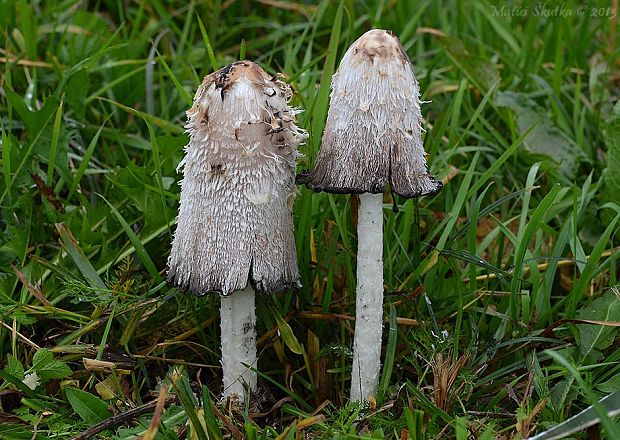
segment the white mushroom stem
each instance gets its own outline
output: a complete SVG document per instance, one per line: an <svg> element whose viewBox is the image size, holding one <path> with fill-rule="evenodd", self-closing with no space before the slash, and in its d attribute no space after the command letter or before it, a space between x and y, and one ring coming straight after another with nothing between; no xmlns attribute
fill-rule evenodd
<svg viewBox="0 0 620 440"><path fill-rule="evenodd" d="M383 231L383 217L382 212L383 194L374 194L366 193L359 196L360 203L359 207L357 232L358 236L356 314L352 371L351 401L366 401L376 397L379 380L381 361L381 349L383 314L383 243L382 239Z"/></svg>
<svg viewBox="0 0 620 440"><path fill-rule="evenodd" d="M221 296L221 328L223 383L224 389L222 397L237 396L241 402L246 401L246 391L256 390L257 374L248 367L256 368L256 361L255 292L250 284L245 288L227 296Z"/></svg>

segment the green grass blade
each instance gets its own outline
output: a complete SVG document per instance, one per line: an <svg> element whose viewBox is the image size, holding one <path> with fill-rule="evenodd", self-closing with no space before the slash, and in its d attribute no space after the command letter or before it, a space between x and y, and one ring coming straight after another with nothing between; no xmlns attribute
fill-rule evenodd
<svg viewBox="0 0 620 440"><path fill-rule="evenodd" d="M559 184L554 186L540 203L532 215L521 237L517 238L517 249L515 253L513 278L511 285L511 304L516 306L516 302L513 302L514 296L520 292L521 278L524 262L524 258L528 249L528 245L535 231L540 228L540 223L550 208L554 203L560 189ZM511 316L516 317L515 311L511 306Z"/></svg>
<svg viewBox="0 0 620 440"><path fill-rule="evenodd" d="M404 413L407 426L409 434L413 440L427 440L423 433L424 421L424 412L420 410L413 410L413 412L408 408L404 408Z"/></svg>
<svg viewBox="0 0 620 440"><path fill-rule="evenodd" d="M334 19L327 50L327 57L324 65L319 89L314 104L312 111L312 142L314 149L313 151L318 151L318 147L325 123L328 107L332 76L335 72L336 60L341 32L341 28L344 5L342 1L338 7L336 15Z"/></svg>
<svg viewBox="0 0 620 440"><path fill-rule="evenodd" d="M448 223L444 229L436 246L437 251L442 251L458 219L458 215L463 207L465 201L468 194L472 192L470 188L471 182L473 181L475 170L479 157L479 153L476 152L465 175L461 184L453 205L450 211Z"/></svg>
<svg viewBox="0 0 620 440"><path fill-rule="evenodd" d="M210 438L205 431L201 422L200 422L197 410L197 403L187 378L184 373L177 371L173 371L169 378L189 419L193 432L199 440L210 440Z"/></svg>
<svg viewBox="0 0 620 440"><path fill-rule="evenodd" d="M53 177L56 159L58 141L59 137L62 119L63 103L61 102L56 111L52 132L52 137L50 147L50 151L47 174L47 185L53 188Z"/></svg>
<svg viewBox="0 0 620 440"><path fill-rule="evenodd" d="M601 423L610 438L620 438L620 427L611 420L611 417L620 414L620 390L598 401L590 388L585 382L578 370L567 360L559 354L551 350L545 350L545 353L549 355L555 362L559 364L578 382L580 390L586 395L592 404L589 408L558 426L548 432L535 436L529 440L549 440L567 437L571 434L582 430L597 423Z"/></svg>
<svg viewBox="0 0 620 440"><path fill-rule="evenodd" d="M141 242L139 237L135 234L130 226L116 207L109 202L102 194L98 194L106 203L122 227L130 241L136 253L149 273L157 282L161 282L162 278L157 270L155 265Z"/></svg>
<svg viewBox="0 0 620 440"><path fill-rule="evenodd" d="M616 225L620 219L620 214L617 214L600 237L590 255L580 277L567 298L569 299L568 316L573 317L576 309L576 305L579 299L593 278L602 254L605 249L608 245L610 239L613 234L617 233Z"/></svg>
<svg viewBox="0 0 620 440"><path fill-rule="evenodd" d="M204 45L206 49L209 60L211 65L212 71L215 71L219 69L219 66L216 59L209 37L206 31L203 23L199 15L197 14L197 18Z"/></svg>
<svg viewBox="0 0 620 440"><path fill-rule="evenodd" d="M526 131L503 153L494 161L492 163L488 169L476 181L468 191L467 198L471 197L481 188L485 185L488 181L507 160L516 152L518 148L524 141L527 138L531 131L536 126L532 126Z"/></svg>
<svg viewBox="0 0 620 440"><path fill-rule="evenodd" d="M413 396L425 408L427 413L436 417L442 420L445 424L450 424L454 422L454 418L445 411L435 405L419 390L414 386L411 382L407 381L406 386L409 391Z"/></svg>
<svg viewBox="0 0 620 440"><path fill-rule="evenodd" d="M396 349L398 333L396 309L394 305L390 303L389 326L388 340L385 358L378 390L378 404L380 405L384 402L388 395L396 353Z"/></svg>
<svg viewBox="0 0 620 440"><path fill-rule="evenodd" d="M66 200L69 201L77 189L81 179L85 172L92 157L101 133L103 128L109 117L108 117L99 128L93 137L89 144L71 184L69 192Z"/></svg>
<svg viewBox="0 0 620 440"><path fill-rule="evenodd" d="M296 393L292 391L273 379L273 378L266 374L253 368L250 368L259 376L266 380L278 388L282 391L288 396L294 399L298 403L307 411L312 411L312 406Z"/></svg>
<svg viewBox="0 0 620 440"><path fill-rule="evenodd" d="M168 75L187 106L191 107L193 103L193 99L190 95L184 88L181 84L168 65L164 57L163 58L156 48L156 52L158 56L158 59L162 64Z"/></svg>
<svg viewBox="0 0 620 440"><path fill-rule="evenodd" d="M1 128L2 147L2 161L3 177L5 186L5 190L9 197L9 202L11 202L11 193L10 189L11 183L11 155L13 144L11 137L7 135L4 129L4 124L2 124L0 128Z"/></svg>
<svg viewBox="0 0 620 440"><path fill-rule="evenodd" d="M82 274L90 283L94 287L107 290L107 287L101 279L87 257L79 246L76 238L64 223L59 223L55 225L60 236L62 245L67 251Z"/></svg>
<svg viewBox="0 0 620 440"><path fill-rule="evenodd" d="M223 435L220 428L213 410L213 403L210 396L210 392L208 388L203 385L202 388L202 401L205 421L208 435L210 440L223 440Z"/></svg>

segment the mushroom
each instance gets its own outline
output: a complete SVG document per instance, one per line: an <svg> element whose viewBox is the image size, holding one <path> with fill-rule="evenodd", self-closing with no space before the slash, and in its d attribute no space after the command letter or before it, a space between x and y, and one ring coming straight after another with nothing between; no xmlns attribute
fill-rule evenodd
<svg viewBox="0 0 620 440"><path fill-rule="evenodd" d="M443 185L428 173L421 136L423 130L419 96L420 90L409 59L396 35L389 31L375 29L367 32L354 42L346 52L332 80L331 100L326 125L314 170L298 176L298 183L303 183L313 190L337 193L359 194L356 314L351 392L351 400L369 400L376 395L379 380L383 309L382 226L383 195L388 182L392 192L408 198L436 194Z"/></svg>
<svg viewBox="0 0 620 440"><path fill-rule="evenodd" d="M290 107L291 89L278 75L270 76L258 65L249 61L238 61L205 77L195 95L186 126L190 139L179 167L183 171L180 206L176 229L168 262L168 279L183 290L190 290L195 296L217 291L221 296L221 332L224 397L237 396L243 400L247 397L246 390L254 390L256 386L256 373L250 369L256 367L255 292L273 294L300 287L293 230L292 205L296 190L294 180L298 146L308 135L295 125L298 110Z"/></svg>

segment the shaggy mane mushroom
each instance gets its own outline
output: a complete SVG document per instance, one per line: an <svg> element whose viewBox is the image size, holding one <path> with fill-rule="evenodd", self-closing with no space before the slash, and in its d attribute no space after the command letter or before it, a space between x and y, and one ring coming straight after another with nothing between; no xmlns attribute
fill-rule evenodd
<svg viewBox="0 0 620 440"><path fill-rule="evenodd" d="M189 290L197 296L216 291L221 294L222 359L224 378L224 396L234 395L245 397L245 388L255 389L257 375L241 364L255 366L256 358L254 293L275 293L298 288L300 284L293 231L292 205L295 194L294 176L298 145L306 138L306 133L295 125L296 109L290 108L291 88L277 76L270 76L258 65L249 61L240 61L227 66L205 77L196 93L186 126L190 139L179 167L183 173L178 220L168 264L168 279L180 288Z"/></svg>
<svg viewBox="0 0 620 440"><path fill-rule="evenodd" d="M383 263L382 222L383 194L388 183L393 192L407 198L435 194L443 185L428 173L422 141L422 118L419 98L420 90L410 62L399 40L392 32L379 29L368 31L352 44L345 54L332 80L332 91L326 126L314 170L299 176L297 181L316 191L359 194L356 311L351 391L351 400L369 400L376 395L379 380L383 309Z"/></svg>

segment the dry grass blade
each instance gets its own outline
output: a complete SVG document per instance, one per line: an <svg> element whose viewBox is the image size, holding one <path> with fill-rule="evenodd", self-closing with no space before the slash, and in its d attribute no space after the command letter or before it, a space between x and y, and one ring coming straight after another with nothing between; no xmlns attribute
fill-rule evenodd
<svg viewBox="0 0 620 440"><path fill-rule="evenodd" d="M10 331L14 336L14 338L18 338L26 344L35 349L38 350L41 348L35 343L25 336L18 332L16 328L12 327L5 323L1 321L0 320L0 325Z"/></svg>
<svg viewBox="0 0 620 440"><path fill-rule="evenodd" d="M441 353L437 353L432 366L434 382L433 395L433 402L437 407L446 411L450 411L455 396L460 392L462 385L456 389L453 388L456 381L462 369L468 361L468 356L461 356L453 364L451 355L444 357Z"/></svg>
<svg viewBox="0 0 620 440"><path fill-rule="evenodd" d="M162 384L159 392L152 420L151 421L147 430L143 436L141 440L154 440L157 434L161 420L162 415L168 393L168 387L166 384Z"/></svg>
<svg viewBox="0 0 620 440"><path fill-rule="evenodd" d="M45 306L52 306L52 304L48 301L40 287L32 285L27 278L15 265L11 264L12 269L19 279L29 292Z"/></svg>

